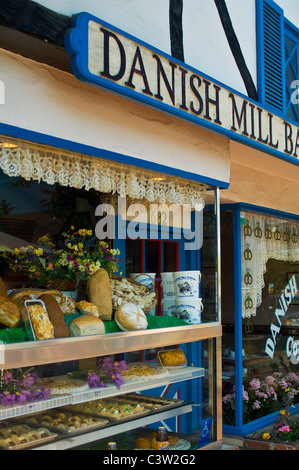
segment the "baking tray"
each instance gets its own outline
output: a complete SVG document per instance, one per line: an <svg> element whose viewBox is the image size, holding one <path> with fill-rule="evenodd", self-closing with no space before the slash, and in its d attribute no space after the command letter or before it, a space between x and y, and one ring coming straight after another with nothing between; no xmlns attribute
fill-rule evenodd
<svg viewBox="0 0 299 470"><path fill-rule="evenodd" d="M32 324L31 317L29 312L28 307L31 303L32 305L36 304L40 304L43 308L48 316L48 313L45 305L43 301L39 299L30 299L26 300L25 300L23 309L21 307L21 312L26 331L29 340L33 341L31 340L37 341L34 329ZM42 340L37 340L40 341L44 341Z"/></svg>
<svg viewBox="0 0 299 470"><path fill-rule="evenodd" d="M85 432L97 429L105 426L109 423L108 419L99 419L98 415L97 417L93 416L93 418L99 420L92 425L82 426L78 428L70 429L68 427L64 428L59 427L56 425L51 425L51 421L46 423L42 423L42 419L44 416L48 416L51 418L55 419L54 415L59 412L51 413L42 413L40 416L41 422L37 424L29 423L33 427L41 427L41 426L45 427L51 431L58 433L70 435L76 434L80 434ZM68 417L72 417L77 416L82 420L86 419L86 415L82 413L73 414L65 410L62 413Z"/></svg>
<svg viewBox="0 0 299 470"><path fill-rule="evenodd" d="M58 434L54 433L49 430L51 434L49 436L40 438L41 439L34 439L28 442L12 445L7 447L5 446L0 445L0 449L3 450L25 450L29 448L34 447L48 443L52 441L57 437L58 437ZM31 427L28 431L28 433L35 430L35 427ZM20 435L19 433L19 435L16 432L15 434L19 439ZM26 432L22 433L21 434L27 434L26 433ZM13 430L13 425L12 428Z"/></svg>
<svg viewBox="0 0 299 470"><path fill-rule="evenodd" d="M151 409L143 409L142 411L118 417L109 416L91 408L83 408L84 403L79 405L69 405L63 408L68 411L74 413L79 413L84 414L88 416L98 417L109 420L109 422L121 422L129 420L138 418L146 415L150 413ZM111 401L111 405L113 403L116 407L125 401L118 402L115 400ZM75 409L72 407L74 406L78 407ZM110 405L110 399L109 402Z"/></svg>
<svg viewBox="0 0 299 470"><path fill-rule="evenodd" d="M179 406L185 402L179 399L172 399L159 397L136 394L132 393L125 396L126 402L131 403L138 403L143 404L149 408L149 410L154 412L161 411ZM153 407L157 404L157 408ZM149 406L152 404L154 406Z"/></svg>

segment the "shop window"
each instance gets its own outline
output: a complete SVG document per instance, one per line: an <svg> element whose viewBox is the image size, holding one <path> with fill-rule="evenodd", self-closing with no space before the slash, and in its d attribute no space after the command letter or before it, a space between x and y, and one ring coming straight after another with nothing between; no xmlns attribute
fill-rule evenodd
<svg viewBox="0 0 299 470"><path fill-rule="evenodd" d="M299 380L298 365L299 312L299 222L294 218L283 218L275 213L257 212L235 209L234 228L230 237L234 239L235 267L235 319L230 326L230 304L223 303L224 334L223 339L223 364L224 424L231 426L245 426L244 433L249 432L247 426L259 419L275 419L275 413L287 406L297 406L299 402L298 384ZM223 257L223 266L227 262Z"/></svg>
<svg viewBox="0 0 299 470"><path fill-rule="evenodd" d="M258 50L258 77L259 99L262 103L269 105L281 112L285 116L290 119L299 121L298 98L298 92L299 66L298 62L299 46L299 31L293 24L284 17L284 12L276 3L271 0L257 0L257 27L258 34L257 38Z"/></svg>

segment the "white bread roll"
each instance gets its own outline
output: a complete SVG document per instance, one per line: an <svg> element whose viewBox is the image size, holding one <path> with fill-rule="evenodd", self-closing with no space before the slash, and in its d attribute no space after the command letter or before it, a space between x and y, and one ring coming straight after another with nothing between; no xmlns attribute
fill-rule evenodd
<svg viewBox="0 0 299 470"><path fill-rule="evenodd" d="M77 336L96 335L105 334L105 328L104 324L102 320L91 315L85 315L75 319L70 322L69 328L70 336Z"/></svg>
<svg viewBox="0 0 299 470"><path fill-rule="evenodd" d="M141 308L137 304L131 303L125 303L117 308L115 315L115 321L120 329L123 331L143 330L147 328L148 324L146 316Z"/></svg>

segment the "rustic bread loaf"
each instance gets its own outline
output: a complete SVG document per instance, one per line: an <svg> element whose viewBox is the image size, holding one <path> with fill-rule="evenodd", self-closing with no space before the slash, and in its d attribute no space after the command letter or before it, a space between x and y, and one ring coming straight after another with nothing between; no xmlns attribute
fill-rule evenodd
<svg viewBox="0 0 299 470"><path fill-rule="evenodd" d="M97 307L99 312L100 318L108 321L112 319L112 299L110 287L110 279L108 274L106 270L101 268L90 277L88 284L88 293L89 301Z"/></svg>

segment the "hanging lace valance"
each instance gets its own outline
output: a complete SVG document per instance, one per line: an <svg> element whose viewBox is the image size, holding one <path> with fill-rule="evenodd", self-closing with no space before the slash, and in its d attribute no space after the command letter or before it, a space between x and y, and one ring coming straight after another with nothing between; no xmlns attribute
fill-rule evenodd
<svg viewBox="0 0 299 470"><path fill-rule="evenodd" d="M114 162L100 158L36 145L15 140L10 140L0 136L1 142L5 142L6 146L0 143L0 167L4 173L11 177L19 176L27 180L43 181L50 185L57 183L63 186L69 186L79 189L83 188L87 190L93 189L100 192L139 200L143 199L151 203L184 204L190 204L192 208L201 208L204 204L203 190L207 187L198 183L193 183L183 179L141 169L140 168Z"/></svg>
<svg viewBox="0 0 299 470"><path fill-rule="evenodd" d="M262 291L265 286L264 277L268 260L273 259L281 261L299 262L299 223L272 217L261 214L245 212L245 223L242 227L241 232L242 266L242 314L243 318L249 318L256 315L256 311L262 302Z"/></svg>

